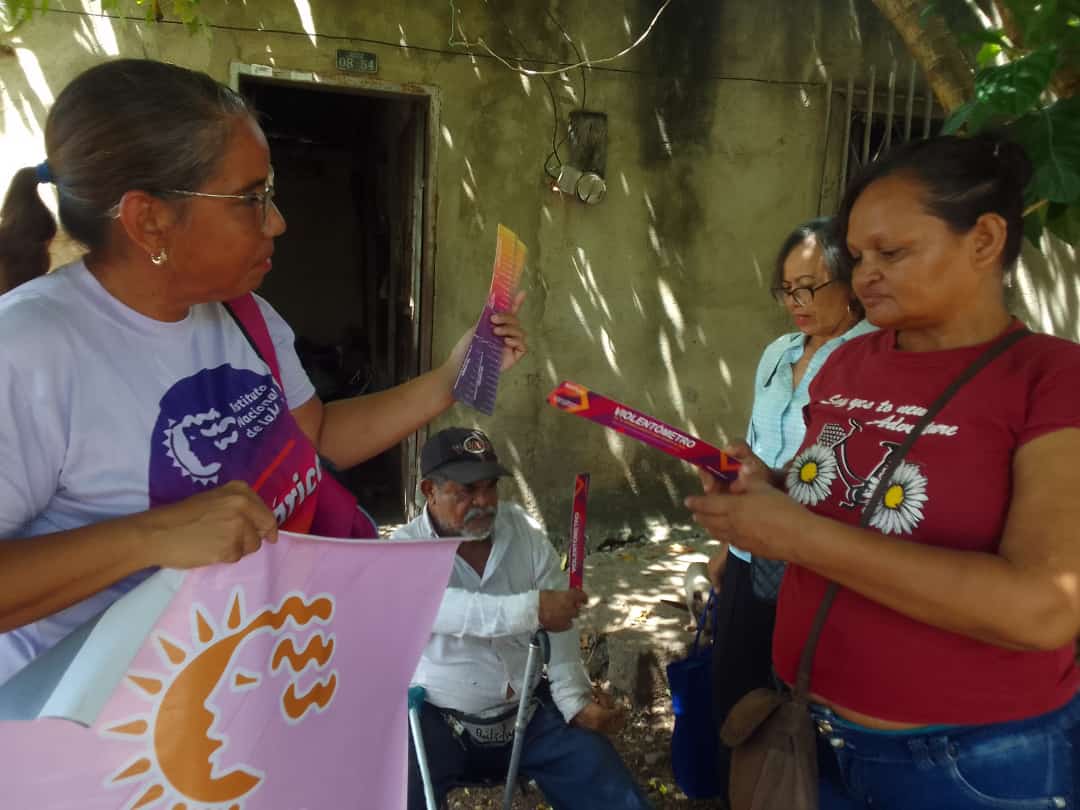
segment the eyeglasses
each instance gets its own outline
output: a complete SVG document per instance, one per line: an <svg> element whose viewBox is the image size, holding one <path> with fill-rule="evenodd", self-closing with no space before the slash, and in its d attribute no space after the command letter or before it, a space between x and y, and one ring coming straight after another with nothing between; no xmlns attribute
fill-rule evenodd
<svg viewBox="0 0 1080 810"><path fill-rule="evenodd" d="M259 225L261 230L266 231L271 206L276 207L273 201L275 195L274 176L273 168L271 166L264 188L259 191L248 192L243 194L223 194L171 189L161 192L165 194L192 197L219 199L232 199L243 200L258 208Z"/></svg>
<svg viewBox="0 0 1080 810"><path fill-rule="evenodd" d="M798 287L789 290L781 287L772 288L771 291L775 299L782 305L785 303L785 297L790 296L794 304L801 307L805 307L812 303L815 293L836 280L832 279L819 285L811 287L806 286Z"/></svg>

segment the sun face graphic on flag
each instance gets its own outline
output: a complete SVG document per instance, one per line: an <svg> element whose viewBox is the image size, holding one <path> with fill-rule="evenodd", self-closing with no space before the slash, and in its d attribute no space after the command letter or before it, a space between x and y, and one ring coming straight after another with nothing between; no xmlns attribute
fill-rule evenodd
<svg viewBox="0 0 1080 810"><path fill-rule="evenodd" d="M166 672L129 671L126 684L152 703L147 712L104 727L101 735L141 743L142 749L106 778L106 786L117 788L139 786L123 810L242 810L267 775L255 765L235 762L241 755L230 742L228 728L218 728L223 714L221 697L260 688L265 676L286 671L288 684L280 698L280 711L288 727L299 723L312 712L322 712L331 704L338 685L337 671L325 672L334 654L334 636L315 631L301 651L294 646L295 633L329 625L334 613L334 598L326 594L311 598L296 594L287 595L275 609L266 607L250 617L244 609L242 590L232 592L231 605L218 628L199 604L192 607L193 638L188 645L159 631L151 636ZM270 659L256 672L234 664L241 646L250 639L268 633L276 640ZM296 676L313 666L320 676L310 688L300 691Z"/></svg>

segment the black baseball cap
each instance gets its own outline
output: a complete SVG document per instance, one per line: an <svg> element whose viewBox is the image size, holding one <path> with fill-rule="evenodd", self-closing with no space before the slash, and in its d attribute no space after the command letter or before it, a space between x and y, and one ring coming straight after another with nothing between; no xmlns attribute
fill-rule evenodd
<svg viewBox="0 0 1080 810"><path fill-rule="evenodd" d="M466 484L511 475L509 471L499 463L491 441L482 431L466 428L447 428L430 437L421 450L421 477L427 478L434 473L462 484Z"/></svg>

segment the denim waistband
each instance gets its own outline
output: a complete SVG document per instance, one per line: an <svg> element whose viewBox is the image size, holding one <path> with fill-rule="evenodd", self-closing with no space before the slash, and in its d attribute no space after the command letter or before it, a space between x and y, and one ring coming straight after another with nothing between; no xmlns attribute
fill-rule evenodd
<svg viewBox="0 0 1080 810"><path fill-rule="evenodd" d="M1012 734L1022 734L1055 729L1068 730L1080 725L1080 692L1062 707L1038 716L1000 723L972 725L944 725L926 726L908 730L882 730L866 727L841 717L829 708L816 704L810 705L811 715L819 735L827 739L834 748L849 747L863 756L909 759L914 751L925 748L931 740L950 739L974 744Z"/></svg>

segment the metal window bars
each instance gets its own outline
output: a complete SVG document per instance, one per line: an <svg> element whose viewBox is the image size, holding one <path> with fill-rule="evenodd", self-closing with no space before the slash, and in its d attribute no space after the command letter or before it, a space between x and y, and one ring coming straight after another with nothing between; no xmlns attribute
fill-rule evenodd
<svg viewBox="0 0 1080 810"><path fill-rule="evenodd" d="M906 88L901 89L902 126L898 112L897 95L900 82L898 64L894 61L889 68L883 92L879 90L878 71L875 65L868 66L865 82L857 82L854 76L849 77L843 90L846 106L839 184L840 191L847 187L848 179L891 147L896 142L906 142L915 137L927 138L940 129L944 112L936 106L931 88L920 75L914 61L909 65ZM834 90L831 80L827 86L828 99L826 117L830 115ZM918 104L921 115L916 116Z"/></svg>

